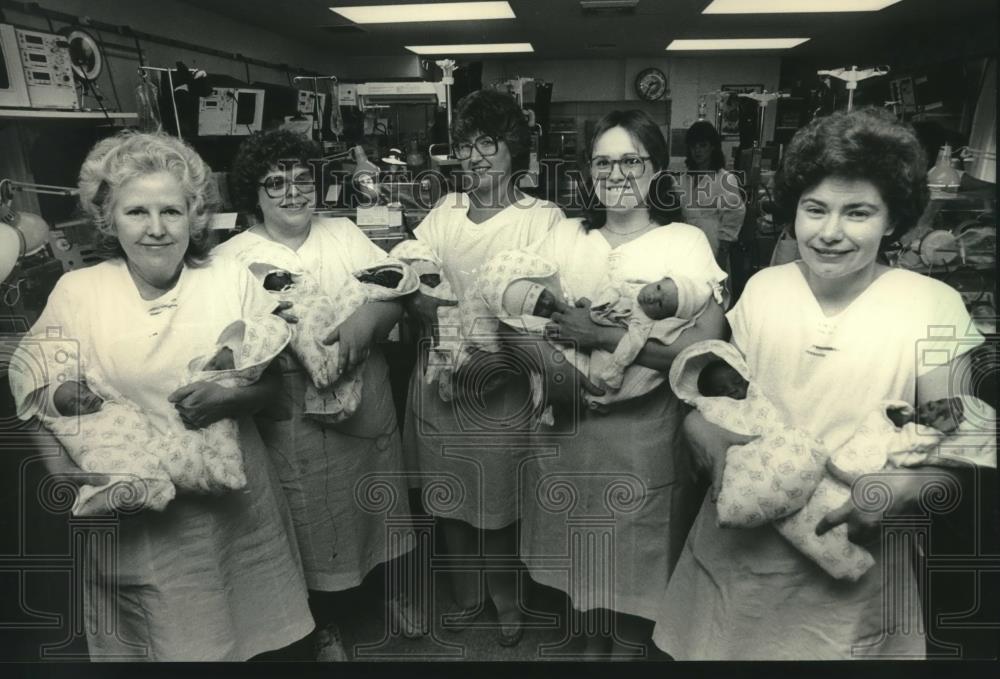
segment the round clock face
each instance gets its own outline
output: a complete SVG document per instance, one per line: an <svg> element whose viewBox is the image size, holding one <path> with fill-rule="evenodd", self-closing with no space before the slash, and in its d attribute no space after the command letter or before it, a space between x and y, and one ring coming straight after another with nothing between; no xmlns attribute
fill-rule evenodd
<svg viewBox="0 0 1000 679"><path fill-rule="evenodd" d="M656 68L647 68L639 73L636 78L635 85L638 96L642 99L648 101L655 101L664 97L667 91L667 79L664 73L660 70Z"/></svg>

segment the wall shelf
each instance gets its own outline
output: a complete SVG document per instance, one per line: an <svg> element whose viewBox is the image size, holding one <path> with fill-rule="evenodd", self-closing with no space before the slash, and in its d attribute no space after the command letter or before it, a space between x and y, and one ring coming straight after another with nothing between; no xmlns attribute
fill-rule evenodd
<svg viewBox="0 0 1000 679"><path fill-rule="evenodd" d="M70 120L101 120L105 119L118 120L138 120L138 114L133 112L116 112L108 111L106 116L102 111L67 111L40 109L0 109L0 119Z"/></svg>

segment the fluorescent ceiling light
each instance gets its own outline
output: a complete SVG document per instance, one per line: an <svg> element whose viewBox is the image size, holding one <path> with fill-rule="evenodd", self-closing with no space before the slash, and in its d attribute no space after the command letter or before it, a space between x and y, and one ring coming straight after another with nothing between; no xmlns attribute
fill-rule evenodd
<svg viewBox="0 0 1000 679"><path fill-rule="evenodd" d="M806 42L810 38L754 38L752 39L680 39L672 41L667 47L667 51L679 51L694 50L705 51L730 50L779 49L788 49Z"/></svg>
<svg viewBox="0 0 1000 679"><path fill-rule="evenodd" d="M357 24L462 21L505 19L512 19L516 17L508 1L498 2L459 2L333 7L328 8L334 12Z"/></svg>
<svg viewBox="0 0 1000 679"><path fill-rule="evenodd" d="M407 49L419 55L441 55L464 54L508 53L523 52L534 52L531 43L496 43L494 44L471 44L437 45L406 46Z"/></svg>
<svg viewBox="0 0 1000 679"><path fill-rule="evenodd" d="M816 13L839 12L874 12L899 2L901 0L714 0L701 13L706 14L757 14L780 13Z"/></svg>

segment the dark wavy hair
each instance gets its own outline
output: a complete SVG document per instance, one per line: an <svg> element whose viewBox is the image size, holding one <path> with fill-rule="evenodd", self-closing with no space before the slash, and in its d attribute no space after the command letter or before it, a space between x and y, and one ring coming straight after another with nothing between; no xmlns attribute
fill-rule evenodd
<svg viewBox="0 0 1000 679"><path fill-rule="evenodd" d="M512 158L512 167L514 171L527 169L530 146L530 131L523 112L511 95L492 89L484 89L470 93L458 102L451 129L453 140L457 142L466 140L470 141L477 134L489 135L503 140L507 145Z"/></svg>
<svg viewBox="0 0 1000 679"><path fill-rule="evenodd" d="M272 130L274 131L254 133L241 144L234 159L230 174L231 198L237 210L244 212L252 212L261 218L258 202L258 186L263 177L280 163L307 165L322 158L322 151L318 144L299 134L284 130Z"/></svg>
<svg viewBox="0 0 1000 679"><path fill-rule="evenodd" d="M721 137L715 127L709 121L701 120L691 125L688 129L685 136L686 154L685 164L689 170L695 170L693 158L691 154L691 148L694 144L705 141L709 143L712 149L708 170L717 171L725 166L725 157L722 150Z"/></svg>
<svg viewBox="0 0 1000 679"><path fill-rule="evenodd" d="M895 240L915 225L928 203L929 193L926 183L926 162L924 152L912 128L895 120L889 113L880 109L873 108L837 113L814 120L797 132L791 141L775 177L773 194L776 215L794 236L794 221L801 194L829 177L869 181L877 188L888 208L891 230L883 242Z"/></svg>
<svg viewBox="0 0 1000 679"><path fill-rule="evenodd" d="M597 141L607 131L616 127L621 127L646 149L656 175L652 180L647 198L651 220L663 226L682 219L679 199L672 176L666 171L669 161L669 153L666 141L659 127L645 112L637 109L612 111L599 120L587 147L585 156L580 164L586 181L583 193L586 207L583 223L586 230L603 228L607 218L606 207L597 200L594 191L594 182L590 172L590 159Z"/></svg>

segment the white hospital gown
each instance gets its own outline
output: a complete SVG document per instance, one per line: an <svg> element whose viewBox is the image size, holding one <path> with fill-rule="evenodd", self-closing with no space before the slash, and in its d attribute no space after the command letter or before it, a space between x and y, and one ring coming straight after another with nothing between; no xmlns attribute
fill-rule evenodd
<svg viewBox="0 0 1000 679"><path fill-rule="evenodd" d="M205 660L243 660L287 645L304 637L313 627L287 509L257 431L249 417L239 418L240 446L245 456L247 488L219 496L179 494L162 512L146 511L120 518L117 527L117 559L111 562L98 550L87 550L92 577L84 579L84 596L89 650L92 659ZM147 413L154 426L167 431L179 418L167 396L182 383L191 357L210 352L221 330L234 320L261 311L270 301L256 292L256 283L246 272L217 260L198 268L185 267L174 289L155 300L142 300L122 260L112 260L62 276L31 333L36 336L54 331L79 344L85 379L108 385Z"/></svg>
<svg viewBox="0 0 1000 679"><path fill-rule="evenodd" d="M408 468L419 472L419 483L425 490L424 504L431 514L461 520L479 528L494 529L504 527L518 518L517 470L529 444L526 429L531 423L531 399L527 370L514 370L506 384L486 396L471 398L457 388L453 402L442 402L437 385L423 382L428 353L421 351L410 383L404 437ZM414 233L418 240L428 245L442 262L444 273L460 303L466 303L479 267L499 251L534 247L564 215L555 204L525 196L478 225L468 218L469 198L463 194L448 194L427 216ZM502 351L517 351L508 343ZM450 494L437 492L448 487ZM483 319L492 330L489 319Z"/></svg>
<svg viewBox="0 0 1000 679"><path fill-rule="evenodd" d="M856 582L836 581L779 535L773 525L747 529L718 529L715 506L706 498L657 616L654 640L660 648L678 659L848 659L854 657L922 658L925 652L916 582L907 555L875 553L876 565ZM823 440L831 451L845 443L882 400L914 401L917 377L931 370L943 356L952 359L982 342L957 292L941 282L896 268L882 274L842 312L828 318L821 310L806 281L799 262L762 270L750 280L739 302L729 314L734 343L742 350L757 383L773 400L789 423ZM941 329L959 339L931 339Z"/></svg>
<svg viewBox="0 0 1000 679"><path fill-rule="evenodd" d="M697 508L686 451L679 429L683 408L666 383L666 374L634 364L626 369L626 382L633 373L657 379L659 386L639 397L611 404L588 403L575 418L557 418L554 426L541 428L535 437L536 450L526 466L521 551L533 579L567 593L578 610L604 608L652 619ZM646 280L658 280L669 272L718 285L726 276L717 266L704 235L692 225L674 223L655 229L613 249L599 230L586 231L578 220L567 220L556 226L536 252L557 265L562 283L574 297L594 299L611 271Z"/></svg>
<svg viewBox="0 0 1000 679"><path fill-rule="evenodd" d="M389 384L388 367L381 350L374 346L360 373L363 381L360 405L352 417L335 424L324 424L305 416L306 385L312 380L288 349L278 359L283 371L284 399L291 413L287 419L276 419L263 412L256 421L279 476L292 513L308 587L316 591L340 591L356 587L374 567L412 549L412 533L409 528L395 528L390 518L409 515L406 480L403 476L399 433ZM315 279L324 293L333 297L342 286L357 284L351 273L383 261L388 257L348 219L314 218L309 236L295 252L252 231L239 234L214 249L220 256L235 259L245 267L254 262L244 260L244 251L257 251L262 244L278 248Z"/></svg>

